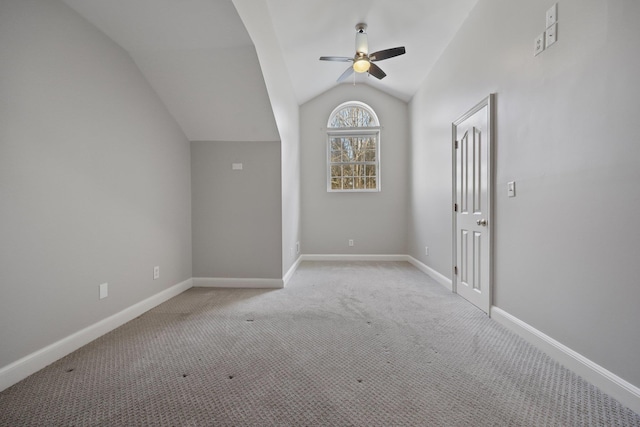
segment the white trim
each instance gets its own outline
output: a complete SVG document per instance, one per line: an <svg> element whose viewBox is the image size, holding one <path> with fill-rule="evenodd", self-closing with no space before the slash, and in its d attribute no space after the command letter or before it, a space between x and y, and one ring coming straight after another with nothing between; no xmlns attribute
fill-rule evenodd
<svg viewBox="0 0 640 427"><path fill-rule="evenodd" d="M134 319L142 314L192 287L192 278L187 280L158 293L121 311L70 335L58 341L32 353L0 369L0 391L7 388L85 345L105 334Z"/></svg>
<svg viewBox="0 0 640 427"><path fill-rule="evenodd" d="M450 291L452 291L452 280L443 275L420 261L416 259L411 256L407 256L407 261L420 270L442 285Z"/></svg>
<svg viewBox="0 0 640 427"><path fill-rule="evenodd" d="M283 277L282 282L283 280L283 287L286 287L288 283L299 266L302 261L302 256L299 256L293 264L288 271Z"/></svg>
<svg viewBox="0 0 640 427"><path fill-rule="evenodd" d="M235 288L258 289L280 289L284 287L283 279L246 278L193 278L193 287L226 288Z"/></svg>
<svg viewBox="0 0 640 427"><path fill-rule="evenodd" d="M301 257L303 261L407 261L407 255L387 255L365 254L306 254Z"/></svg>
<svg viewBox="0 0 640 427"><path fill-rule="evenodd" d="M512 315L497 307L493 306L491 310L493 319L502 325L513 331L548 355L619 401L635 412L640 414L640 388L630 383L580 354Z"/></svg>
<svg viewBox="0 0 640 427"><path fill-rule="evenodd" d="M381 184L381 162L380 158L381 154L381 132L379 128L355 128L355 130L344 131L339 128L334 128L338 130L329 130L327 133L326 153L327 167L327 192L336 193L352 193L357 192L374 193L382 191ZM373 162L331 162L331 138L345 136L364 136L366 135L375 135L376 141L376 160ZM333 189L331 186L331 167L337 165L352 165L359 163L366 165L374 165L376 168L376 187L369 189ZM368 129L368 131L358 131L358 129Z"/></svg>
<svg viewBox="0 0 640 427"><path fill-rule="evenodd" d="M381 163L380 159L381 151L381 129L379 120L373 108L366 104L360 101L347 101L337 106L330 114L327 124L327 141L326 145L327 151L326 157L327 161L327 192L334 193L375 193L382 191L381 182ZM352 136L357 136L374 135L376 139L376 158L374 162L367 161L361 162L331 162L331 139ZM337 165L352 165L354 164L373 165L376 169L376 187L372 189L333 189L331 184L332 172L332 166ZM369 113L374 122L374 126L358 127L331 127L331 123L334 117L341 111L352 107L363 109Z"/></svg>

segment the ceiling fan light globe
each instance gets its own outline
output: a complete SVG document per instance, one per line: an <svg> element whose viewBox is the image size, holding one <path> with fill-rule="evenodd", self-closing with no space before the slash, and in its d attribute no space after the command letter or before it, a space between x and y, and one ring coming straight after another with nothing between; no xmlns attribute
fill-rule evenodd
<svg viewBox="0 0 640 427"><path fill-rule="evenodd" d="M353 65L353 68L355 72L359 73L363 73L368 71L371 65L369 61L365 58L361 58L361 59L356 60Z"/></svg>

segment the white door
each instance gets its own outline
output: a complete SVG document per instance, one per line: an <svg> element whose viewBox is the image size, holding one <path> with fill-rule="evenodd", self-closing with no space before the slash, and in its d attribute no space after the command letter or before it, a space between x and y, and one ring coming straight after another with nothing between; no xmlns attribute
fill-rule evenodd
<svg viewBox="0 0 640 427"><path fill-rule="evenodd" d="M491 231L492 227L491 214L491 193L492 184L491 173L492 143L491 114L493 95L491 95L453 123L454 215L454 253L453 290L488 314L491 306Z"/></svg>

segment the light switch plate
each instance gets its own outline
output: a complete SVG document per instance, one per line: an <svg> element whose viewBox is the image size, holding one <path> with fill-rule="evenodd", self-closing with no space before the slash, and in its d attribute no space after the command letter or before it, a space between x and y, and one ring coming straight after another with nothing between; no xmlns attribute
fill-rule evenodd
<svg viewBox="0 0 640 427"><path fill-rule="evenodd" d="M243 170L243 164L241 163L232 163L232 170Z"/></svg>
<svg viewBox="0 0 640 427"><path fill-rule="evenodd" d="M103 299L107 297L108 295L108 283L103 283L99 285L99 299Z"/></svg>
<svg viewBox="0 0 640 427"><path fill-rule="evenodd" d="M545 48L545 31L538 36L536 38L534 42L534 56L536 56L543 52Z"/></svg>
<svg viewBox="0 0 640 427"><path fill-rule="evenodd" d="M557 22L557 14L558 4L556 3L553 5L547 10L546 15L546 28L548 28Z"/></svg>
<svg viewBox="0 0 640 427"><path fill-rule="evenodd" d="M557 40L557 29L558 23L554 24L546 30L545 48L546 47L547 48L554 44Z"/></svg>
<svg viewBox="0 0 640 427"><path fill-rule="evenodd" d="M515 192L515 181L510 181L512 182L508 182L508 197L515 197L516 193Z"/></svg>

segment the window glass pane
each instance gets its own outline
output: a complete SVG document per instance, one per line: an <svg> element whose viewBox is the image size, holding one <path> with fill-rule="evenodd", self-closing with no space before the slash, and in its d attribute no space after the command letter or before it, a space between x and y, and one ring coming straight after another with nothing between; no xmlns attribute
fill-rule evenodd
<svg viewBox="0 0 640 427"><path fill-rule="evenodd" d="M356 152L357 148L354 143L355 142L350 139L344 139L343 144L344 153L343 158L346 159L342 161L354 161L356 157Z"/></svg>
<svg viewBox="0 0 640 427"><path fill-rule="evenodd" d="M329 190L377 190L378 158L378 129L363 130L362 134L352 129L357 128L379 127L375 113L365 105L357 102L341 105L334 113L329 120L329 128L349 128L343 134L329 132L328 162L327 169L329 184Z"/></svg>
<svg viewBox="0 0 640 427"><path fill-rule="evenodd" d="M358 138L355 142L356 147L354 155L354 161L364 161L364 152L363 143L362 139Z"/></svg>
<svg viewBox="0 0 640 427"><path fill-rule="evenodd" d="M357 106L348 106L335 113L330 123L330 127L335 128L348 127L346 128L359 127L368 127L375 126L375 121L369 112L364 108Z"/></svg>
<svg viewBox="0 0 640 427"><path fill-rule="evenodd" d="M342 152L340 151L332 151L330 155L331 157L330 162L332 163L336 163L341 162L342 158Z"/></svg>

